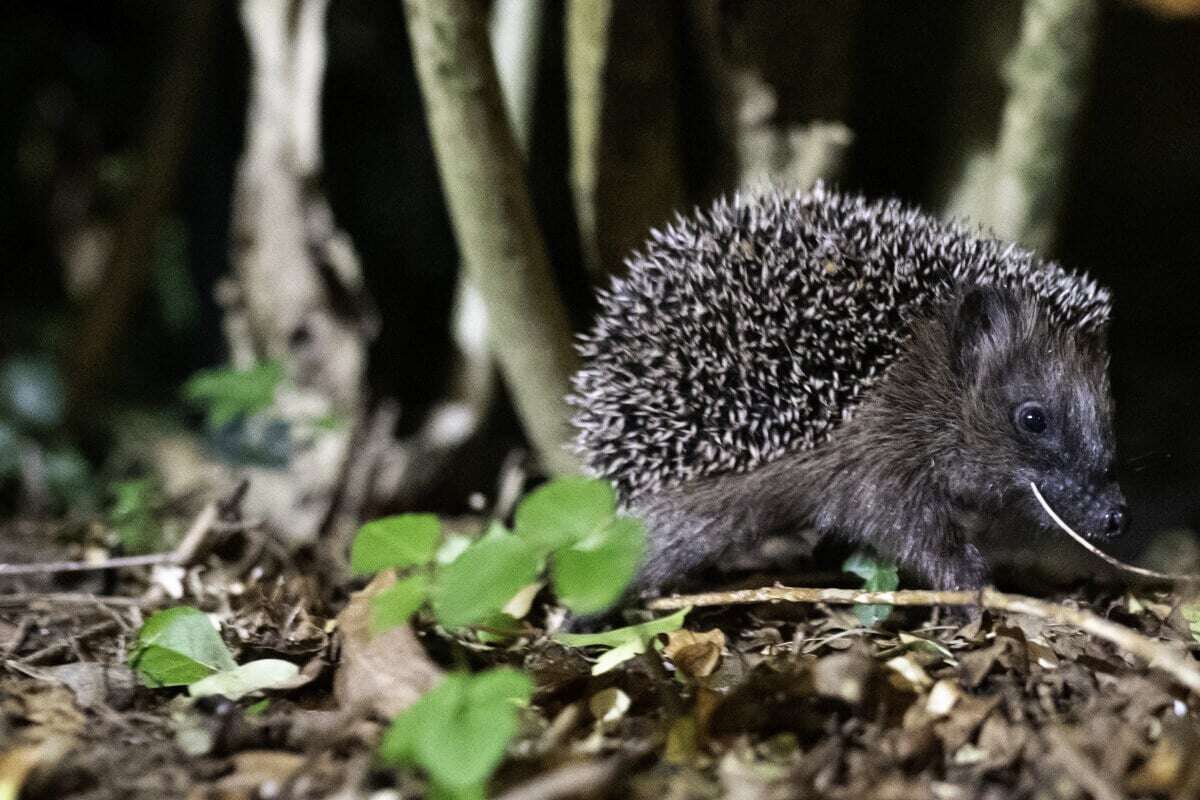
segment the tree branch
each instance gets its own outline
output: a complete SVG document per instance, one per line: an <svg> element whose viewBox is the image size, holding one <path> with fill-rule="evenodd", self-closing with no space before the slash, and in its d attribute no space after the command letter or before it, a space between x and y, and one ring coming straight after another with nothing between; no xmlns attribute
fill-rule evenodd
<svg viewBox="0 0 1200 800"><path fill-rule="evenodd" d="M1013 239L1039 251L1051 247L1069 159L1070 140L1088 84L1098 23L1098 4L1093 0L1025 0L1020 35L1004 71L1009 88L996 148L989 161L970 165L955 207L1004 238Z"/></svg>
<svg viewBox="0 0 1200 800"><path fill-rule="evenodd" d="M548 257L528 192L521 156L506 116L490 49L482 5L471 0L406 0L405 7L416 65L447 202L466 266L487 307L490 340L528 435L548 470L555 473L577 471L577 463L564 447L569 437L569 414L564 398L578 361L571 344L571 330L552 275Z"/></svg>

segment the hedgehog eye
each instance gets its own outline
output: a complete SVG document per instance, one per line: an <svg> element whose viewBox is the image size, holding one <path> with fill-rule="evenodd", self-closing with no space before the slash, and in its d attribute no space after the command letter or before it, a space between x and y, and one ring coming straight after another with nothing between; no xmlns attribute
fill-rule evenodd
<svg viewBox="0 0 1200 800"><path fill-rule="evenodd" d="M1041 434L1046 430L1047 424L1045 410L1041 404L1034 402L1027 402L1020 405L1016 410L1014 417L1015 424L1022 431L1033 434Z"/></svg>

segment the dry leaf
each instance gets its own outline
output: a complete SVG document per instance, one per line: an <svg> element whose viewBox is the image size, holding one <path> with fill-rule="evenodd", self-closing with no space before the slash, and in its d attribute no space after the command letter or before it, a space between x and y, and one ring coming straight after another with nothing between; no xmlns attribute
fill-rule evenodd
<svg viewBox="0 0 1200 800"><path fill-rule="evenodd" d="M390 719L411 705L438 682L444 673L431 661L409 625L397 626L373 636L370 630L370 602L372 597L393 584L396 578L389 570L378 575L361 591L354 594L337 619L341 637L341 660L334 679L334 692L340 708L369 709L381 718Z"/></svg>
<svg viewBox="0 0 1200 800"><path fill-rule="evenodd" d="M722 652L726 641L723 632L718 629L702 632L698 632L682 629L668 633L668 641L662 652L673 661L677 669L684 675L691 679L703 678L711 675L720 662Z"/></svg>
<svg viewBox="0 0 1200 800"><path fill-rule="evenodd" d="M878 670L877 662L873 659L858 653L839 653L819 659L813 666L813 687L816 694L840 700L854 706L860 706L867 698L871 680Z"/></svg>

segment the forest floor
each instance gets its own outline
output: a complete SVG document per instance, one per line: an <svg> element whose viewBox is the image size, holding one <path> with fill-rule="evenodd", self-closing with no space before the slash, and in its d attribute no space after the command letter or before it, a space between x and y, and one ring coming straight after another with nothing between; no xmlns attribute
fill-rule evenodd
<svg viewBox="0 0 1200 800"><path fill-rule="evenodd" d="M117 798L411 798L429 793L420 770L384 768L375 756L389 708L403 708L442 670L514 666L532 678L533 694L487 792L510 800L565 797L663 798L1095 798L1200 796L1200 732L1198 699L1164 673L1075 628L1020 614L898 607L885 623L865 628L849 607L779 603L691 611L682 630L605 673L594 674L595 651L565 646L545 634L559 617L537 596L519 634L498 645L472 635L451 635L420 613L412 624L372 639L365 631L359 584L328 582L316 567L256 546L245 532L225 536L189 567L168 565L0 578L0 742L0 799ZM183 689L144 687L127 663L142 624L155 610L185 604L209 613L238 662L270 656L301 667L291 686L232 700L216 695L193 701ZM1185 609L1169 594L1080 591L1053 600L1091 610L1183 654L1198 649ZM45 558L46 523L9 524L3 532L5 562ZM86 555L67 548L64 559Z"/></svg>

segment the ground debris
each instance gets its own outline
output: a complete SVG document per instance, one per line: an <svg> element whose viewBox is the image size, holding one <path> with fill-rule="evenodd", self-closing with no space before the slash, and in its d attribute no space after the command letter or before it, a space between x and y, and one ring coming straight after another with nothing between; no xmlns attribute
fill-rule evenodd
<svg viewBox="0 0 1200 800"><path fill-rule="evenodd" d="M27 585L0 606L0 647L5 671L0 687L0 780L21 788L21 798L348 798L424 796L428 788L419 772L379 770L373 756L387 719L435 685L444 671L508 665L529 674L535 693L489 791L512 799L569 796L652 798L936 798L940 799L1190 797L1200 795L1200 699L1119 647L1071 627L1024 614L899 608L884 624L865 629L847 606L773 604L697 610L660 644L602 674L592 674L594 655L558 643L544 632L546 592L536 584L506 640L495 631L447 632L423 614L379 637L370 633L370 598L394 578L386 575L356 595L352 585L326 585L284 558L250 571L211 559L182 574L178 601L147 591L145 581L127 573L102 596ZM216 696L192 702L180 691L140 686L126 663L140 626L154 610L174 602L193 605L220 622L224 640L239 663L258 658L285 659L303 668L304 681L236 702ZM1196 649L1191 608L1169 593L1111 594L1079 592L1048 599L1084 608L1152 639L1184 658Z"/></svg>

